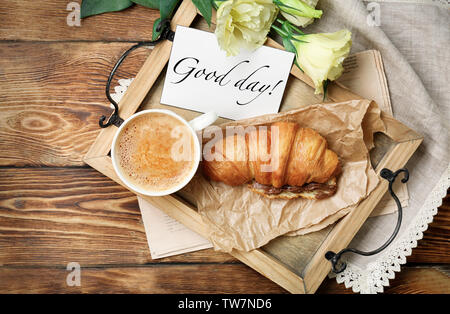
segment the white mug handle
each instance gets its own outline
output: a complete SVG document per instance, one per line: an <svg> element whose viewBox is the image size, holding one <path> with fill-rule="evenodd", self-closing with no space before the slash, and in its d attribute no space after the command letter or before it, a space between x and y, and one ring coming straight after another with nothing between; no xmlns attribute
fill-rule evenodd
<svg viewBox="0 0 450 314"><path fill-rule="evenodd" d="M215 122L218 118L217 114L213 111L210 111L195 118L189 122L189 124L194 130L195 131L199 131L207 127Z"/></svg>

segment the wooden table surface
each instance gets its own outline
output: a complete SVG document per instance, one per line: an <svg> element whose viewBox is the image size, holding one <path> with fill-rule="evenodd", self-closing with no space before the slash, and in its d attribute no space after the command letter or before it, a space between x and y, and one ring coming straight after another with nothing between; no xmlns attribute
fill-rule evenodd
<svg viewBox="0 0 450 314"><path fill-rule="evenodd" d="M243 293L287 293L282 288L227 254L216 252L211 249L157 260L151 260L136 196L83 163L82 158L100 131L98 125L99 116L111 113L104 92L105 82L111 68L121 53L137 41L151 39L153 21L159 16L157 11L137 6L122 12L104 14L83 20L80 27L67 25L67 0L53 0L43 1L3 0L0 9L0 194L0 293ZM450 249L449 240L450 202L448 194L437 215L407 263L385 291L387 293L450 293ZM141 49L130 56L119 70L118 78L133 78L151 50ZM65 269L69 262L78 262L82 267L81 286L67 286L66 277L69 272ZM326 279L317 293L353 293L332 279Z"/></svg>

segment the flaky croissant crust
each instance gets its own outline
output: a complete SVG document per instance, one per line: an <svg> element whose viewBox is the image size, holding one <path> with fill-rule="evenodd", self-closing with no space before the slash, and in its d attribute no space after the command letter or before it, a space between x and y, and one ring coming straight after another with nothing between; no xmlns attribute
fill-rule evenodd
<svg viewBox="0 0 450 314"><path fill-rule="evenodd" d="M232 186L240 185L254 180L262 185L270 185L277 188L285 186L302 186L310 182L325 183L340 172L340 165L337 154L328 149L327 141L315 130L308 128L300 128L298 124L293 122L277 122L270 125L265 133L258 128L243 134L234 134L219 140L210 152L204 153L202 164L203 173L212 180L220 181ZM233 145L232 149L227 149L227 145ZM268 165L272 165L271 170L267 171Z"/></svg>

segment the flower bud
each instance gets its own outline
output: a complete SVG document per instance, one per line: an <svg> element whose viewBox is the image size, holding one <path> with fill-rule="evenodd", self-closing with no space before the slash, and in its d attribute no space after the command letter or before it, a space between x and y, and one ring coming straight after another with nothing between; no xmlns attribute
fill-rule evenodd
<svg viewBox="0 0 450 314"><path fill-rule="evenodd" d="M284 18L294 25L304 27L308 25L313 22L314 18L319 18L323 15L321 10L315 10L314 8L318 1L319 0L274 0L273 2L278 6Z"/></svg>
<svg viewBox="0 0 450 314"><path fill-rule="evenodd" d="M323 85L326 80L335 80L342 74L343 70L342 64L344 60L349 54L352 42L351 39L351 32L347 30L341 30L333 33L308 34L302 35L294 35L291 40L296 52L296 60L301 69L313 80L316 94L323 93Z"/></svg>

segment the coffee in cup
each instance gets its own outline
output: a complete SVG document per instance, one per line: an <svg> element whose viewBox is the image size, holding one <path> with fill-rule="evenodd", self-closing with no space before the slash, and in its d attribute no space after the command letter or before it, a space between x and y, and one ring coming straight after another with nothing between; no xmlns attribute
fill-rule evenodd
<svg viewBox="0 0 450 314"><path fill-rule="evenodd" d="M214 122L217 117L215 114L206 114L192 121L197 123L189 123L179 116L169 110L150 109L138 113L126 120L119 129L114 139L111 154L114 168L122 181L133 190L142 194L153 196L167 195L181 189L193 176L197 170L200 159L200 145L195 131L201 129Z"/></svg>
<svg viewBox="0 0 450 314"><path fill-rule="evenodd" d="M117 159L119 164L120 170L130 183L144 190L157 191L161 191L170 189L180 184L187 177L194 167L194 139L190 131L186 125L178 119L165 113L156 112L152 112L145 115L141 115L125 126L117 140ZM181 152L187 158L180 158L174 155L174 146L177 144L191 153ZM181 136L175 138L174 133L178 133Z"/></svg>

